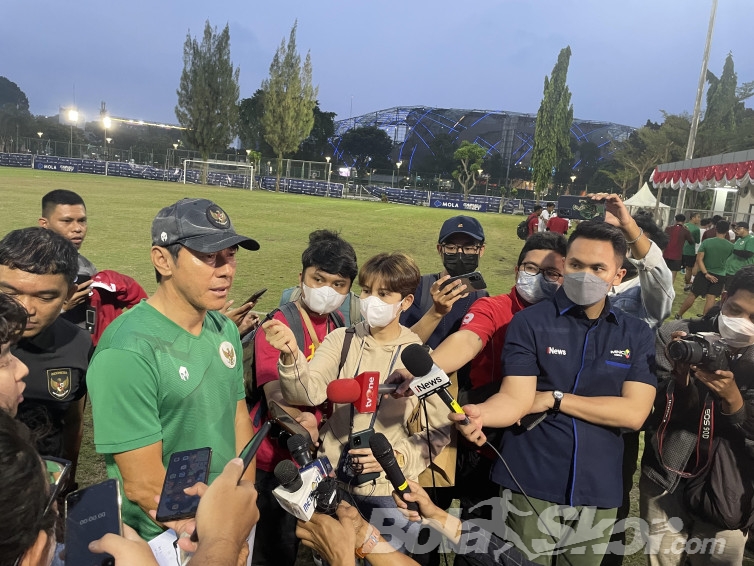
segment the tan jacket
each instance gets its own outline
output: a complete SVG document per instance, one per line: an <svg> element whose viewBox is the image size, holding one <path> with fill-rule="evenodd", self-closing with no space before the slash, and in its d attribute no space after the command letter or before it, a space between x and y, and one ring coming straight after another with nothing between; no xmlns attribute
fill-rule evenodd
<svg viewBox="0 0 754 566"><path fill-rule="evenodd" d="M295 365L278 365L282 393L288 404L309 406L325 402L327 385L339 377L337 373L346 329L338 328L327 335L309 363L300 350ZM374 427L375 431L384 434L395 451L405 456L404 474L408 479L417 480L418 476L429 464L426 424L422 415L423 433L409 435L406 422L419 401L413 396L400 399L389 397L381 401ZM355 325L356 330L340 378L349 379L364 371L380 371L380 384L389 377L391 362L395 358L392 369L404 368L397 350L410 344L421 343L420 337L401 325L401 334L390 344L377 344L365 323ZM332 415L319 431L322 444L319 454L327 456L333 467L337 466L344 445L348 443L350 428L350 405L336 405ZM449 410L435 394L426 398L429 421L429 435L434 459L450 441L451 424L447 417ZM371 482L354 487L350 490L359 495L388 496L394 490L383 474L377 479L375 489ZM355 412L354 433L370 427L371 415Z"/></svg>

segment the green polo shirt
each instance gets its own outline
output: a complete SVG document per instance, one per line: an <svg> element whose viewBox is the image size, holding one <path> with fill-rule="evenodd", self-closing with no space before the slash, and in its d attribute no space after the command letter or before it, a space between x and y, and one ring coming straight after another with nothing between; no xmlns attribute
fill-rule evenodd
<svg viewBox="0 0 754 566"><path fill-rule="evenodd" d="M733 245L733 251L726 261L725 266L725 275L728 276L733 275L741 268L745 266L754 264L754 255L746 259L735 254L736 250L748 251L754 253L754 235L750 233L744 237L738 239Z"/></svg>

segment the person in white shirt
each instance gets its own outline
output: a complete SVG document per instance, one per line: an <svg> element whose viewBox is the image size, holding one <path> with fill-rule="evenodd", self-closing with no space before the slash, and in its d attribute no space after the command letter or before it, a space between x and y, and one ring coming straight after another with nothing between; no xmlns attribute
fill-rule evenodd
<svg viewBox="0 0 754 566"><path fill-rule="evenodd" d="M539 223L538 232L545 232L548 220L551 218L554 213L555 206L553 202L548 202L545 209L542 212L539 218Z"/></svg>

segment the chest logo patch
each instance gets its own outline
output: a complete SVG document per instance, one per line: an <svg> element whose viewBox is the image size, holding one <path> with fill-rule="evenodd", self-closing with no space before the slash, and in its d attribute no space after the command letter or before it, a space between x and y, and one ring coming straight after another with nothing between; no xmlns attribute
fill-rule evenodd
<svg viewBox="0 0 754 566"><path fill-rule="evenodd" d="M630 359L630 355L631 355L630 349L626 348L628 349L622 350L611 350L610 354L615 357Z"/></svg>
<svg viewBox="0 0 754 566"><path fill-rule="evenodd" d="M462 322L463 325L469 324L472 321L474 317L474 313L468 313L463 317Z"/></svg>
<svg viewBox="0 0 754 566"><path fill-rule="evenodd" d="M236 366L236 353L233 345L229 341L225 341L220 344L219 351L222 362L229 368L232 369Z"/></svg>
<svg viewBox="0 0 754 566"><path fill-rule="evenodd" d="M71 393L72 383L72 370L69 368L58 368L56 369L48 369L47 371L48 391L52 397L58 400L63 400Z"/></svg>
<svg viewBox="0 0 754 566"><path fill-rule="evenodd" d="M186 381L189 379L189 373L186 367L182 365L179 369L179 375L181 379L181 380Z"/></svg>

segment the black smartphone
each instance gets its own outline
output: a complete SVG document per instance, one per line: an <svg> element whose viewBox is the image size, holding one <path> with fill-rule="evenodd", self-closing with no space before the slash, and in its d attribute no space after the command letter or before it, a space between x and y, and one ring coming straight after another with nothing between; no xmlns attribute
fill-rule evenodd
<svg viewBox="0 0 754 566"><path fill-rule="evenodd" d="M184 493L184 489L190 487L198 482L207 483L210 469L212 450L208 447L173 453L170 457L157 511L156 519L161 523L194 517L200 501L199 496L190 496Z"/></svg>
<svg viewBox="0 0 754 566"><path fill-rule="evenodd" d="M486 289L486 284L481 273L477 272L473 272L449 278L442 284L441 289L458 281L466 285L466 292L470 292L476 290L481 290Z"/></svg>
<svg viewBox="0 0 754 566"><path fill-rule="evenodd" d="M68 494L65 500L65 540L66 564L74 564L78 566L114 566L114 558L108 554L95 554L89 551L88 546L91 542L100 538L109 533L122 535L121 510L121 499L118 479L109 479L102 482Z"/></svg>
<svg viewBox="0 0 754 566"><path fill-rule="evenodd" d="M358 465L353 465L353 460L354 456L347 454L347 450L344 450L338 466L338 478L352 486L358 486L376 479L380 476L380 472L358 473ZM355 449L370 448L369 442L374 433L374 428L369 428L358 432L352 433L349 438L348 450Z"/></svg>
<svg viewBox="0 0 754 566"><path fill-rule="evenodd" d="M259 448L272 427L272 423L269 421L265 421L255 435L254 434L248 443L242 450L239 456L243 461L243 469L242 476L247 469Z"/></svg>
<svg viewBox="0 0 754 566"><path fill-rule="evenodd" d="M246 304L251 302L256 303L262 295L266 294L267 288L262 288L251 295L243 304Z"/></svg>
<svg viewBox="0 0 754 566"><path fill-rule="evenodd" d="M268 410L271 418L287 435L292 436L299 434L304 436L309 442L310 451L314 452L316 448L310 434L301 424L296 421L294 417L274 401L268 401ZM280 443L285 447L285 442Z"/></svg>
<svg viewBox="0 0 754 566"><path fill-rule="evenodd" d="M524 415L520 420L520 426L527 430L531 430L543 421L547 417L547 412L541 412Z"/></svg>
<svg viewBox="0 0 754 566"><path fill-rule="evenodd" d="M604 221L606 209L603 201L594 200L589 197L581 196L560 196L557 202L557 211L559 217L575 220L589 220Z"/></svg>

